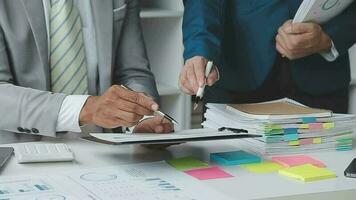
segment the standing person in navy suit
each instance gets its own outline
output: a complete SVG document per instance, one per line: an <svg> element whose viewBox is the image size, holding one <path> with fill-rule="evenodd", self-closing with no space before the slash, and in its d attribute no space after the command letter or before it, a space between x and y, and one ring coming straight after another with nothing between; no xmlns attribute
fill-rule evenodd
<svg viewBox="0 0 356 200"><path fill-rule="evenodd" d="M179 83L182 90L186 93L192 95L196 94L198 87L205 84L204 73L205 67L208 60L214 61L215 65L207 80L208 86L204 97L206 102L228 103L251 102L265 101L288 97L310 106L330 109L336 112L346 113L348 109L348 90L350 79L350 68L348 50L356 41L356 2L352 3L345 11L324 24L318 24L313 22L293 24L291 20L295 15L303 0L184 0L185 8L183 27L185 65L182 70Z"/></svg>

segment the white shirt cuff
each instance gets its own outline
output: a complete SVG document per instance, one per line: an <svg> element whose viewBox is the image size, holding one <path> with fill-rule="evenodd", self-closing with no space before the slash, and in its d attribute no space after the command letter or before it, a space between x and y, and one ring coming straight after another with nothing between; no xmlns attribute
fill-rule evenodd
<svg viewBox="0 0 356 200"><path fill-rule="evenodd" d="M56 130L58 132L81 132L81 130L79 122L80 113L83 107L89 96L87 95L68 95L64 100L61 106L57 121L57 125Z"/></svg>
<svg viewBox="0 0 356 200"><path fill-rule="evenodd" d="M328 51L320 53L322 57L329 62L333 62L334 61L339 57L339 53L336 48L333 42L332 43L332 48Z"/></svg>

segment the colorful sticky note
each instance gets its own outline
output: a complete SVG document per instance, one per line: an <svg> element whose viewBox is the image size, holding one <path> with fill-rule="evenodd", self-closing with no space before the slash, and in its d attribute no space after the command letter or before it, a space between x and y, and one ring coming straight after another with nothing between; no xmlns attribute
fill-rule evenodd
<svg viewBox="0 0 356 200"><path fill-rule="evenodd" d="M284 134L294 134L292 135L298 134L298 129L296 128L288 128L284 129Z"/></svg>
<svg viewBox="0 0 356 200"><path fill-rule="evenodd" d="M299 128L300 127L302 129L309 129L309 124L300 124Z"/></svg>
<svg viewBox="0 0 356 200"><path fill-rule="evenodd" d="M299 139L299 135L297 134L287 134L283 136L284 141L295 141Z"/></svg>
<svg viewBox="0 0 356 200"><path fill-rule="evenodd" d="M313 138L303 138L305 139L300 139L299 143L300 141L300 145L308 145L313 144Z"/></svg>
<svg viewBox="0 0 356 200"><path fill-rule="evenodd" d="M183 171L187 174L196 178L200 180L204 180L215 179L226 178L233 177L232 175L228 173L217 167L213 167L209 168L197 169L185 171Z"/></svg>
<svg viewBox="0 0 356 200"><path fill-rule="evenodd" d="M173 159L165 161L170 165L178 170L184 171L185 170L195 169L200 168L206 168L210 166L208 164L201 161L195 158L191 157L182 157L184 158Z"/></svg>
<svg viewBox="0 0 356 200"><path fill-rule="evenodd" d="M279 174L292 178L293 178L306 182L321 180L325 179L334 178L336 177L336 174L324 168L322 168L316 167L310 164L305 164L307 165L303 165L289 168L279 169Z"/></svg>
<svg viewBox="0 0 356 200"><path fill-rule="evenodd" d="M319 130L323 129L323 127L322 123L310 123L309 125L309 129L314 130Z"/></svg>
<svg viewBox="0 0 356 200"><path fill-rule="evenodd" d="M302 122L306 124L311 123L316 123L317 121L315 117L304 117L306 118L302 118Z"/></svg>
<svg viewBox="0 0 356 200"><path fill-rule="evenodd" d="M248 153L244 151L240 150L240 151L229 152L215 153L210 154L210 160L218 164L228 166L232 165L236 165L252 163L257 163L261 162L261 158L258 156Z"/></svg>
<svg viewBox="0 0 356 200"><path fill-rule="evenodd" d="M335 128L335 123L331 123L333 122L329 123L323 123L323 125L322 125L324 129L330 129Z"/></svg>
<svg viewBox="0 0 356 200"><path fill-rule="evenodd" d="M285 167L290 167L302 165L307 164L311 164L317 167L326 167L325 164L320 161L315 159L308 156L302 155L296 155L292 156L278 156L272 157L272 161L280 164L284 166Z"/></svg>
<svg viewBox="0 0 356 200"><path fill-rule="evenodd" d="M240 165L240 167L253 173L269 173L277 171L280 169L284 168L283 166L277 163L271 162L261 162L263 163L246 164Z"/></svg>
<svg viewBox="0 0 356 200"><path fill-rule="evenodd" d="M299 146L300 145L300 141L298 140L294 140L296 141L292 141L288 142L288 145L291 146Z"/></svg>
<svg viewBox="0 0 356 200"><path fill-rule="evenodd" d="M321 144L322 142L322 138L318 137L319 138L313 138L313 144Z"/></svg>

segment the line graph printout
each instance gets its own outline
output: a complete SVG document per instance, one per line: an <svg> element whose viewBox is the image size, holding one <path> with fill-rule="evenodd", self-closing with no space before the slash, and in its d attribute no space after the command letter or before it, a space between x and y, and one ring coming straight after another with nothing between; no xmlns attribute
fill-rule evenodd
<svg viewBox="0 0 356 200"><path fill-rule="evenodd" d="M215 199L224 200L228 198L218 193L211 189L205 187L198 181L171 167L164 162L127 165L104 168L91 169L69 172L59 176L35 177L4 177L0 178L0 200L4 199L15 200L111 200L117 199L134 200L204 200Z"/></svg>

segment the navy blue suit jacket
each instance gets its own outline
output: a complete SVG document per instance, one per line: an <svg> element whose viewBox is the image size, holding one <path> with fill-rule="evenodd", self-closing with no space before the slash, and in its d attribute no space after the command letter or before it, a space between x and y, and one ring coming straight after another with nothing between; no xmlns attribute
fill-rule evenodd
<svg viewBox="0 0 356 200"><path fill-rule="evenodd" d="M229 97L216 95L222 91L235 92L242 92L251 91L261 86L269 73L276 59L277 53L275 46L275 38L279 27L288 20L293 18L302 1L303 0L184 0L185 9L183 27L184 44L185 48L184 55L185 60L198 55L213 61L218 65L221 79L213 87L208 88L207 95L208 101L221 102L229 102ZM356 1L348 9L322 26L323 30L331 37L340 55L335 62L327 62L321 55L317 54L290 62L292 76L296 84L302 91L314 95L324 94L347 88L350 81L350 71L348 50L356 41Z"/></svg>

